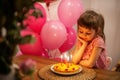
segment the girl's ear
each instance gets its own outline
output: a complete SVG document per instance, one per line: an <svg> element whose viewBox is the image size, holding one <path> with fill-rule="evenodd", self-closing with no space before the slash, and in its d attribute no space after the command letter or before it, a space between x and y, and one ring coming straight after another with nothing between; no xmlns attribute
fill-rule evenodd
<svg viewBox="0 0 120 80"><path fill-rule="evenodd" d="M98 34L101 33L101 28L99 26L97 32Z"/></svg>

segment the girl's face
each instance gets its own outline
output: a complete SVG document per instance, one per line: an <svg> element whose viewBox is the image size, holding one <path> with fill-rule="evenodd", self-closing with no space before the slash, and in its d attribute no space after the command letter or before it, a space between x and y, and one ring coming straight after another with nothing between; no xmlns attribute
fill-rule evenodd
<svg viewBox="0 0 120 80"><path fill-rule="evenodd" d="M94 29L90 29L80 26L79 25L78 33L78 37L88 42L92 41L92 40L96 35L96 31Z"/></svg>

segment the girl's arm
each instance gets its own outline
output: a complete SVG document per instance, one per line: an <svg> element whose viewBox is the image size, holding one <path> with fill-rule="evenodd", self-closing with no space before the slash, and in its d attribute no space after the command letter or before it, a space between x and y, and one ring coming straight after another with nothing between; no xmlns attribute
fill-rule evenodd
<svg viewBox="0 0 120 80"><path fill-rule="evenodd" d="M87 43L85 41L81 40L79 40L75 46L75 49L71 52L72 54L72 62L76 64L79 63L80 60L82 56L87 45ZM81 43L82 41L82 45L80 45Z"/></svg>
<svg viewBox="0 0 120 80"><path fill-rule="evenodd" d="M80 64L87 67L92 67L96 64L95 63L97 60L102 50L102 48L98 47L94 47L94 48L91 55L90 54L90 58L88 60L84 60L80 61Z"/></svg>

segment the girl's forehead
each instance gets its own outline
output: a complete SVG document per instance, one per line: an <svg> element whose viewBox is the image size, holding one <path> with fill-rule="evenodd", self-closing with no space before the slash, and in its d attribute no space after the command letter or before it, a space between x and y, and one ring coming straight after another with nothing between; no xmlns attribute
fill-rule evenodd
<svg viewBox="0 0 120 80"><path fill-rule="evenodd" d="M88 30L88 31L92 29L90 29L82 26L79 26L78 30Z"/></svg>
<svg viewBox="0 0 120 80"><path fill-rule="evenodd" d="M95 31L95 30L91 28L91 29L85 27L79 26L78 31L83 31L88 32Z"/></svg>

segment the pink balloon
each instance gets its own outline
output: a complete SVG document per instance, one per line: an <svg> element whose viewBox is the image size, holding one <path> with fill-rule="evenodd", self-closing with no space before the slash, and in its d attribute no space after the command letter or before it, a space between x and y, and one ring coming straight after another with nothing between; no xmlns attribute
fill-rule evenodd
<svg viewBox="0 0 120 80"><path fill-rule="evenodd" d="M43 56L48 57L47 51L43 48L40 37L39 35L31 31L26 30L22 30L24 31L21 31L21 34L22 36L31 35L35 38L35 42L33 43L20 44L19 46L22 53L25 54L35 55L39 56Z"/></svg>
<svg viewBox="0 0 120 80"><path fill-rule="evenodd" d="M72 48L76 41L76 36L77 38L75 30L71 27L70 27L68 28L67 29L67 34L68 32L67 39L60 48L59 47L60 52L64 52Z"/></svg>
<svg viewBox="0 0 120 80"><path fill-rule="evenodd" d="M41 28L42 28L46 21L46 13L44 7L39 3L35 3L34 6L35 9L30 9L28 13L26 15L27 18L23 21L23 24L28 27L29 27L35 32L39 34L41 32Z"/></svg>
<svg viewBox="0 0 120 80"><path fill-rule="evenodd" d="M67 38L67 34L65 26L59 21L55 20L51 20L51 21L46 22L41 31L41 37L43 45L48 49L52 50L55 49L59 48L64 42Z"/></svg>
<svg viewBox="0 0 120 80"><path fill-rule="evenodd" d="M71 27L75 25L77 21L77 20L81 14L83 10L83 8L80 0L62 0L59 5L58 8L58 14L59 18L63 24L67 27Z"/></svg>

